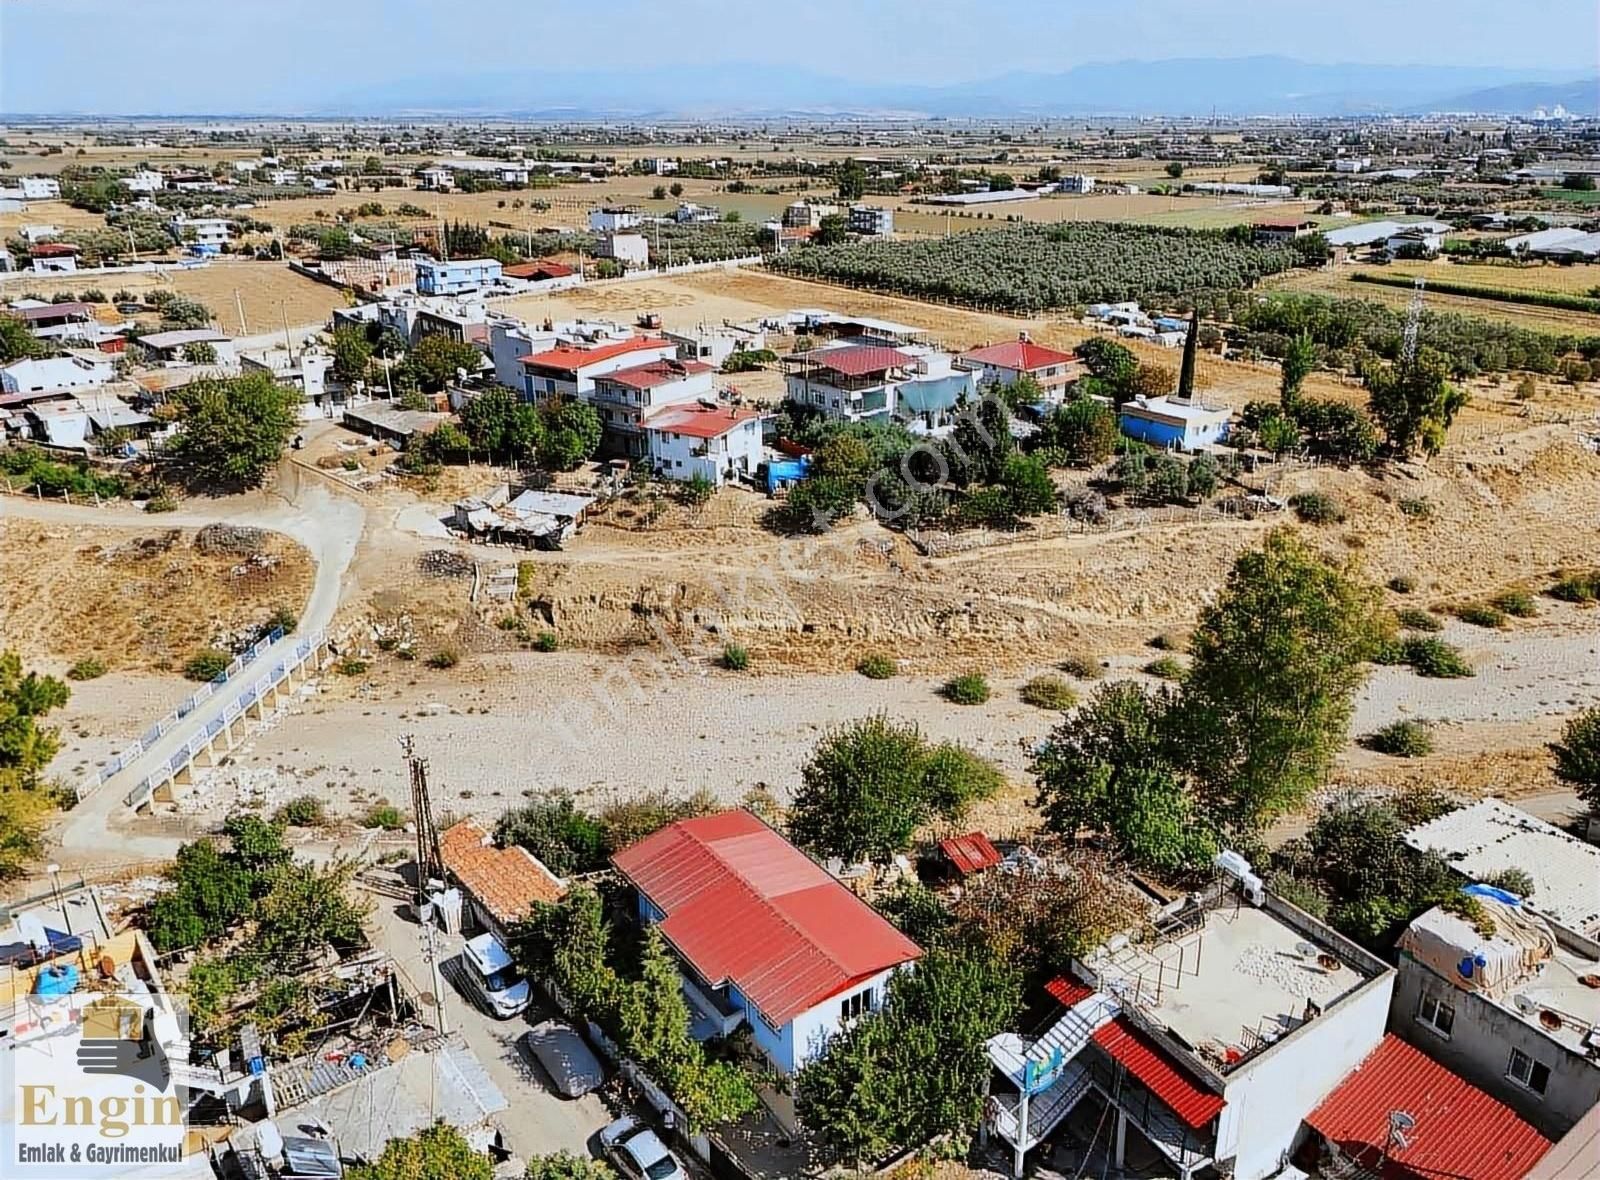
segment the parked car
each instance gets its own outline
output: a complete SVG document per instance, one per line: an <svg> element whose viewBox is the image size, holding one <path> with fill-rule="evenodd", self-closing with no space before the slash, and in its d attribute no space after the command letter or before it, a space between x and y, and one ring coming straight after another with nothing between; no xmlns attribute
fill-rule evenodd
<svg viewBox="0 0 1600 1180"><path fill-rule="evenodd" d="M643 1126L631 1116L624 1116L606 1127L599 1134L599 1141L603 1151L624 1176L637 1180L689 1180L687 1171L653 1131Z"/></svg>
<svg viewBox="0 0 1600 1180"><path fill-rule="evenodd" d="M524 1011L531 1001L531 990L528 982L519 976L509 953L492 933L485 933L467 941L460 956L462 974L495 1018L508 1019Z"/></svg>
<svg viewBox="0 0 1600 1180"><path fill-rule="evenodd" d="M599 1087L605 1079L604 1069L580 1034L568 1024L552 1019L538 1023L519 1039L519 1044L525 1054L539 1063L550 1078L557 1092L568 1098L577 1098Z"/></svg>

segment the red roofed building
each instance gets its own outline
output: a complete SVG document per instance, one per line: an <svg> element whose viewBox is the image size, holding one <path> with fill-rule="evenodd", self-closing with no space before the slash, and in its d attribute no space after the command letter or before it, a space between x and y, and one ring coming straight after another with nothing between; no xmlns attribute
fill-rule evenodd
<svg viewBox="0 0 1600 1180"><path fill-rule="evenodd" d="M1301 217L1259 218L1252 223L1253 235L1257 241L1272 242L1285 242L1314 233L1317 228L1317 222L1312 219Z"/></svg>
<svg viewBox="0 0 1600 1180"><path fill-rule="evenodd" d="M817 864L747 810L675 822L612 857L615 867L637 891L641 921L656 924L683 962L685 995L696 1014L696 1035L725 1035L747 1022L755 1042L779 1071L793 1074L837 1028L880 1005L891 974L920 957L921 949Z"/></svg>
<svg viewBox="0 0 1600 1180"><path fill-rule="evenodd" d="M712 366L698 361L683 361L670 356L595 376L591 399L600 415L606 434L605 445L608 452L621 454L633 459L645 458L648 452L645 429L651 416L668 407L696 403L701 400L714 401L716 396Z"/></svg>
<svg viewBox="0 0 1600 1180"><path fill-rule="evenodd" d="M541 402L557 396L577 397L588 401L597 376L652 362L676 357L678 347L674 342L657 337L636 336L589 346L580 346L563 343L549 350L520 358L526 400Z"/></svg>
<svg viewBox="0 0 1600 1180"><path fill-rule="evenodd" d="M1384 1180L1521 1180L1553 1144L1510 1109L1391 1033L1305 1120L1317 1136L1323 1159L1353 1164L1360 1174ZM1395 1111L1407 1116L1397 1124L1390 1120ZM1392 1129L1397 1129L1403 1143L1395 1140Z"/></svg>
<svg viewBox="0 0 1600 1180"><path fill-rule="evenodd" d="M981 832L973 832L962 836L946 838L939 842L940 851L961 876L967 876L1000 864L1002 858L986 835Z"/></svg>
<svg viewBox="0 0 1600 1180"><path fill-rule="evenodd" d="M1081 376L1083 367L1074 353L1058 351L1032 342L1024 331L1017 340L990 345L963 353L960 359L965 366L978 371L980 384L987 385L996 382L1007 387L1014 385L1023 374L1031 377L1039 386L1048 400L1060 401L1067 386Z"/></svg>
<svg viewBox="0 0 1600 1180"><path fill-rule="evenodd" d="M895 412L895 388L920 369L916 356L885 345L845 345L814 350L786 358L786 395L789 400L821 410L829 419L853 421L887 417Z"/></svg>
<svg viewBox="0 0 1600 1180"><path fill-rule="evenodd" d="M536 260L504 266L502 270L503 276L528 281L545 281L558 278L569 277L577 273L572 266L549 260Z"/></svg>
<svg viewBox="0 0 1600 1180"><path fill-rule="evenodd" d="M490 833L472 821L461 821L444 832L439 840L445 870L466 895L467 900L473 907L479 923L502 937L509 926L527 917L535 902L555 902L563 896L567 886L527 850L517 846L496 848Z"/></svg>
<svg viewBox="0 0 1600 1180"><path fill-rule="evenodd" d="M762 414L755 409L720 406L712 408L696 404L671 407L656 412L644 421L647 449L652 470L666 478L688 481L701 474L718 486L728 480L754 476L762 460Z"/></svg>

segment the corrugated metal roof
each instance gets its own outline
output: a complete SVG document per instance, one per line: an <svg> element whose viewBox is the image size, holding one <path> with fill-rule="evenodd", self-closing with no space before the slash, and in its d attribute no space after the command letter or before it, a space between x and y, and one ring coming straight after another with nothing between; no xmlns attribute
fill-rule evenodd
<svg viewBox="0 0 1600 1180"><path fill-rule="evenodd" d="M817 350L804 354L803 359L818 367L847 376L861 376L869 373L904 368L915 359L896 349L882 346L861 345Z"/></svg>
<svg viewBox="0 0 1600 1180"><path fill-rule="evenodd" d="M1091 1038L1125 1068L1188 1125L1196 1129L1204 1127L1223 1109L1225 1102L1221 1095L1203 1087L1175 1062L1168 1053L1124 1016L1119 1015L1096 1031ZM1064 974L1045 984L1045 991L1065 1007L1070 1008L1093 994L1093 989Z"/></svg>
<svg viewBox="0 0 1600 1180"><path fill-rule="evenodd" d="M1183 1070L1146 1034L1139 1030L1124 1016L1119 1016L1095 1032L1093 1039L1190 1127L1198 1129L1207 1125L1225 1106L1222 1096L1202 1087Z"/></svg>
<svg viewBox="0 0 1600 1180"><path fill-rule="evenodd" d="M732 982L773 1024L781 1025L856 982L920 956L919 948L808 857L747 811L737 810L672 824L612 857L617 869L666 916L659 928L681 955L713 986Z"/></svg>
<svg viewBox="0 0 1600 1180"><path fill-rule="evenodd" d="M1550 1148L1552 1143L1511 1110L1414 1047L1391 1034L1307 1117L1306 1122L1360 1166L1388 1180L1431 1180L1447 1176L1455 1180L1519 1180ZM1385 1161L1390 1112L1400 1110L1411 1116L1416 1125L1404 1133L1409 1146L1390 1149Z"/></svg>
<svg viewBox="0 0 1600 1180"><path fill-rule="evenodd" d="M962 836L947 838L939 842L940 850L964 876L999 864L1002 858L985 834L979 832L973 832Z"/></svg>
<svg viewBox="0 0 1600 1180"><path fill-rule="evenodd" d="M963 359L986 365L1021 371L1029 371L1074 362L1077 358L1074 353L1063 352L1023 340L1016 340L974 349L962 354Z"/></svg>

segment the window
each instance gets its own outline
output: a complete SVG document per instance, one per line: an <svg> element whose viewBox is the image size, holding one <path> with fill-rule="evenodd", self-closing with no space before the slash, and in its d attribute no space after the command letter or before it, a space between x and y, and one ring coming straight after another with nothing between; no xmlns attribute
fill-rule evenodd
<svg viewBox="0 0 1600 1180"><path fill-rule="evenodd" d="M1453 1027L1454 1011L1452 1006L1436 997L1423 995L1417 1015L1417 1020L1448 1039Z"/></svg>
<svg viewBox="0 0 1600 1180"><path fill-rule="evenodd" d="M1533 1092L1541 1095L1546 1092L1549 1076L1548 1067L1536 1061L1515 1047L1511 1052L1507 1075L1511 1081Z"/></svg>
<svg viewBox="0 0 1600 1180"><path fill-rule="evenodd" d="M872 989L868 988L844 998L841 1002L841 1023L848 1024L854 1021L864 1013L872 1010Z"/></svg>

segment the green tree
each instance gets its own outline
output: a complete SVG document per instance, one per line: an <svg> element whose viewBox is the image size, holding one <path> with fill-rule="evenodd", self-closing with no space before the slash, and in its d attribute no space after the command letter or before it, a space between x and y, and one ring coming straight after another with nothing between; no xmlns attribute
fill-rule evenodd
<svg viewBox="0 0 1600 1180"><path fill-rule="evenodd" d="M39 724L46 715L65 704L70 694L67 684L55 678L24 671L20 657L12 651L0 652L0 881L19 875L28 862L40 855L44 822L53 804L41 776L59 749L58 731Z"/></svg>
<svg viewBox="0 0 1600 1180"><path fill-rule="evenodd" d="M509 449L512 427L521 403L513 391L499 386L481 391L464 404L459 415L461 425L474 450L492 456L505 454Z"/></svg>
<svg viewBox="0 0 1600 1180"><path fill-rule="evenodd" d="M1432 349L1423 349L1410 365L1366 364L1361 374L1369 396L1369 407L1393 452L1402 459L1418 449L1431 456L1442 448L1448 428L1468 399L1464 390L1450 383L1448 360Z"/></svg>
<svg viewBox="0 0 1600 1180"><path fill-rule="evenodd" d="M798 843L823 856L883 861L908 847L917 826L935 814L956 818L973 800L993 795L1003 780L989 764L959 747L931 747L915 725L898 725L877 713L827 733L802 769L802 784L789 814L790 834Z"/></svg>
<svg viewBox="0 0 1600 1180"><path fill-rule="evenodd" d="M332 372L335 379L349 385L366 376L373 353L373 346L363 329L348 325L336 328L333 338L333 359Z"/></svg>
<svg viewBox="0 0 1600 1180"><path fill-rule="evenodd" d="M819 220L816 233L813 237L813 243L822 246L836 245L850 240L849 222L845 216L840 214L827 214Z"/></svg>
<svg viewBox="0 0 1600 1180"><path fill-rule="evenodd" d="M489 1158L473 1149L459 1130L441 1121L406 1138L389 1139L378 1159L372 1163L351 1165L346 1171L347 1180L493 1180L494 1170Z"/></svg>
<svg viewBox="0 0 1600 1180"><path fill-rule="evenodd" d="M553 472L572 470L593 456L601 441L603 429L597 410L586 402L564 398L546 403L544 410L544 434L539 446L539 463Z"/></svg>
<svg viewBox="0 0 1600 1180"><path fill-rule="evenodd" d="M1256 428L1256 438L1259 445L1276 456L1280 456L1299 447L1301 443L1301 436L1292 419L1277 413L1271 413L1261 419Z"/></svg>
<svg viewBox="0 0 1600 1180"><path fill-rule="evenodd" d="M981 1119L984 1085L991 1068L984 1051L985 1040L1009 1025L1020 1005L1021 988L1016 972L994 957L934 948L913 967L892 977L882 1008L835 1034L795 1079L797 1111L826 1157L855 1167L877 1162L903 1147L925 1143L944 1134L969 1134Z"/></svg>
<svg viewBox="0 0 1600 1180"><path fill-rule="evenodd" d="M685 191L684 186L678 182L674 182L669 188L670 195L675 199L682 197Z"/></svg>
<svg viewBox="0 0 1600 1180"><path fill-rule="evenodd" d="M217 363L217 353L215 347L207 342L199 341L183 346L183 359L188 363L198 365L211 365Z"/></svg>
<svg viewBox="0 0 1600 1180"><path fill-rule="evenodd" d="M1070 719L1061 721L1034 755L1032 766L1038 785L1038 804L1049 828L1071 839L1085 831L1109 833L1120 852L1133 866L1163 872L1190 870L1208 863L1217 848L1215 835L1199 815L1190 787L1170 750L1177 696L1167 688L1152 694L1130 680L1101 685Z"/></svg>
<svg viewBox="0 0 1600 1180"><path fill-rule="evenodd" d="M276 384L268 374L257 372L234 378L203 379L178 388L171 395L178 412L178 430L162 453L178 463L193 482L232 488L258 486L275 467L299 421L300 396L295 390Z"/></svg>
<svg viewBox="0 0 1600 1180"><path fill-rule="evenodd" d="M1300 402L1301 390L1305 379L1316 367L1318 358L1317 347L1309 333L1301 333L1290 340L1281 362L1280 385L1280 405L1292 416Z"/></svg>
<svg viewBox="0 0 1600 1180"><path fill-rule="evenodd" d="M1182 691L1189 754L1206 812L1230 830L1250 832L1301 803L1325 781L1333 756L1347 741L1355 692L1366 676L1364 665L1387 636L1388 620L1376 588L1320 556L1288 529L1268 534L1262 549L1239 556L1220 598L1202 612L1191 646L1193 660Z"/></svg>
<svg viewBox="0 0 1600 1180"><path fill-rule="evenodd" d="M423 338L408 354L407 361L416 371L422 388L427 392L437 392L458 379L458 373L463 370L470 377L479 371L483 353L471 344L454 340L442 334L432 334Z"/></svg>
<svg viewBox="0 0 1600 1180"><path fill-rule="evenodd" d="M523 1180L617 1180L617 1173L606 1163L563 1150L551 1154L533 1157L527 1163Z"/></svg>
<svg viewBox="0 0 1600 1180"><path fill-rule="evenodd" d="M1105 383L1117 401L1125 400L1139 366L1137 358L1129 348L1114 341L1098 336L1078 344L1076 351L1091 376Z"/></svg>
<svg viewBox="0 0 1600 1180"><path fill-rule="evenodd" d="M1560 738L1551 748L1555 756L1555 774L1570 785L1592 810L1600 810L1600 707L1591 707L1570 718L1565 725Z"/></svg>
<svg viewBox="0 0 1600 1180"><path fill-rule="evenodd" d="M1166 175L1171 178L1176 179L1181 178L1184 174L1185 169L1183 163L1178 161L1171 161L1166 165L1164 170Z"/></svg>
<svg viewBox="0 0 1600 1180"><path fill-rule="evenodd" d="M1010 499L1012 511L1018 516L1036 516L1054 510L1060 497L1044 463L1038 457L1013 453L1006 458L999 473L998 482Z"/></svg>
<svg viewBox="0 0 1600 1180"><path fill-rule="evenodd" d="M37 358L47 355L49 349L43 341L33 336L26 323L12 315L0 314L0 363L8 363L18 360Z"/></svg>
<svg viewBox="0 0 1600 1180"><path fill-rule="evenodd" d="M1103 462L1115 452L1120 433L1116 411L1109 406L1088 397L1075 397L1054 410L1044 421L1041 431L1040 446L1060 449L1070 463L1080 466L1093 466Z"/></svg>
<svg viewBox="0 0 1600 1180"><path fill-rule="evenodd" d="M845 160L836 171L837 192L840 200L849 201L859 200L865 193L867 178L866 169L857 161L852 158Z"/></svg>
<svg viewBox="0 0 1600 1180"><path fill-rule="evenodd" d="M605 830L598 820L577 808L570 795L553 791L504 813L497 822L494 834L496 844L502 847L519 846L528 850L555 874L562 877L594 871L604 866L607 848Z"/></svg>

